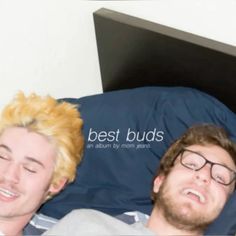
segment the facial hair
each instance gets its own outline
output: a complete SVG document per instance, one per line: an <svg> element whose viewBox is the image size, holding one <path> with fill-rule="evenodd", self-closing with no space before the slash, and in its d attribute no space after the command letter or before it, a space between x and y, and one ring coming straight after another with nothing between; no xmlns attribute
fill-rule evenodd
<svg viewBox="0 0 236 236"><path fill-rule="evenodd" d="M195 232L202 233L210 223L212 223L219 213L221 209L217 208L212 210L211 212L206 212L203 208L203 211L201 212L194 210L191 203L187 202L178 202L178 198L170 191L171 187L168 182L168 177L163 182L156 196L156 200L155 205L156 209L161 212L168 223L176 228L180 230L184 230L190 232Z"/></svg>
<svg viewBox="0 0 236 236"><path fill-rule="evenodd" d="M32 214L38 210L38 209L42 204L45 200L49 192L49 190L51 183L49 182L43 189L44 194L43 194L41 199L39 199L38 205L35 205L34 208L31 209L32 213ZM21 216L22 212L15 212L14 208L13 210L12 208L12 212L8 212L6 215L6 212L2 211L1 207L0 209L0 218L3 217L7 219L7 218L11 218ZM23 190L13 184L9 184L7 185L10 190L17 193L21 195L23 195L25 194L25 190L23 188ZM0 181L0 186L3 185L5 186L6 185L5 180L1 178ZM31 213L29 212L24 212L23 215Z"/></svg>

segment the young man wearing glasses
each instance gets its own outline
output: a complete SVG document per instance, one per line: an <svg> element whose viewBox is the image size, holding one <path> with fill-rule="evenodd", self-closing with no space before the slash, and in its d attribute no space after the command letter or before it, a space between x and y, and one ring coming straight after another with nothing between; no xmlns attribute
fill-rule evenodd
<svg viewBox="0 0 236 236"><path fill-rule="evenodd" d="M96 211L90 210L80 210L74 211L63 219L50 231L46 234L61 234L68 235L71 233L81 235L88 233L100 234L139 235L203 235L205 228L218 216L229 197L235 189L236 167L236 146L229 138L226 132L221 128L211 125L195 126L187 130L168 150L161 161L157 175L154 180L153 189L154 208L149 219L145 225L140 223L132 225L128 225L118 220Z"/></svg>

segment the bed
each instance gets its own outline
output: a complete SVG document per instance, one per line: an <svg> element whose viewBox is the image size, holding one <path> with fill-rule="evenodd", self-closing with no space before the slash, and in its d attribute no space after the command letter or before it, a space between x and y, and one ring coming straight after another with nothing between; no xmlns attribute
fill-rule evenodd
<svg viewBox="0 0 236 236"><path fill-rule="evenodd" d="M102 8L93 13L101 75L104 93L80 98L66 98L60 99L79 105L79 109L84 120L85 151L83 160L77 171L77 176L75 182L67 187L63 192L48 202L41 208L40 212L53 217L60 218L75 208L93 208L115 216L128 211L139 211L149 214L152 208L152 202L150 198L152 179L162 156L171 143L185 131L189 126L199 123L213 123L225 127L236 142L236 101L234 97L236 85L236 47L225 44L175 29L107 9ZM205 233L210 235L232 234L236 233L236 194L234 194L219 217L208 229Z"/></svg>

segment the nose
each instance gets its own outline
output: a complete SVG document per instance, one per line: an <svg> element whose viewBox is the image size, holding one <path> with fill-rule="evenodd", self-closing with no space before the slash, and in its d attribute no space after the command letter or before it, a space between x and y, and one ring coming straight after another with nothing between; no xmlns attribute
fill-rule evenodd
<svg viewBox="0 0 236 236"><path fill-rule="evenodd" d="M14 163L9 163L9 164L3 174L3 179L7 182L11 183L15 183L15 184L19 182L20 169L18 165Z"/></svg>
<svg viewBox="0 0 236 236"><path fill-rule="evenodd" d="M201 169L200 170L195 172L195 178L197 179L197 183L202 184L209 184L211 180L211 166L208 164L206 165Z"/></svg>

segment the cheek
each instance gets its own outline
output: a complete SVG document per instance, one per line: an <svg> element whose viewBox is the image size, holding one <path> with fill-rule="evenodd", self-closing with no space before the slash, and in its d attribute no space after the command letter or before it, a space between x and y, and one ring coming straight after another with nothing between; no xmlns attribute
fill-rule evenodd
<svg viewBox="0 0 236 236"><path fill-rule="evenodd" d="M5 161L1 161L0 159L0 175L4 175L4 174L8 168L8 165L9 163Z"/></svg>
<svg viewBox="0 0 236 236"><path fill-rule="evenodd" d="M40 174L33 174L31 175L23 175L21 181L22 185L26 188L33 190L35 190L31 192L33 193L34 192L38 192L47 190L49 186L51 181L51 177L45 174L46 175Z"/></svg>
<svg viewBox="0 0 236 236"><path fill-rule="evenodd" d="M215 200L216 205L221 206L223 207L227 200L229 196L229 189L226 188L228 187L220 186L216 186L216 185L212 188L211 188L210 192L212 193L212 197L216 199Z"/></svg>
<svg viewBox="0 0 236 236"><path fill-rule="evenodd" d="M173 169L169 174L167 178L168 182L168 183L172 188L175 187L180 186L178 185L183 185L191 181L193 173L193 172L188 171L184 172L183 171L181 168L175 168L177 169Z"/></svg>

